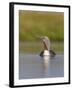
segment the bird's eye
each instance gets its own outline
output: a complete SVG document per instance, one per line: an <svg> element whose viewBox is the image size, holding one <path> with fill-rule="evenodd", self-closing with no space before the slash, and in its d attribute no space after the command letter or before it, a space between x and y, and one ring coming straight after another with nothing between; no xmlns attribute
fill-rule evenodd
<svg viewBox="0 0 72 90"><path fill-rule="evenodd" d="M45 42L45 39L43 39L43 42Z"/></svg>

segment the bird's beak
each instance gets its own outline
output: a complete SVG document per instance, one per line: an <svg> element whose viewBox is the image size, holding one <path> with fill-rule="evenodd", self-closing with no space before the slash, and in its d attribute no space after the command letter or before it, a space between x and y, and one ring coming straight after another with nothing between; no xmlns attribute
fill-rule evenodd
<svg viewBox="0 0 72 90"><path fill-rule="evenodd" d="M43 36L36 36L36 38L42 40L43 38Z"/></svg>

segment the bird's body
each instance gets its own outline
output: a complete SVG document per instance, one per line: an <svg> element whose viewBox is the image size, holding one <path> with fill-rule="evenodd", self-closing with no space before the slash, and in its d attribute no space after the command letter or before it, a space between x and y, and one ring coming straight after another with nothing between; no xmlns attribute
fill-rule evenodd
<svg viewBox="0 0 72 90"><path fill-rule="evenodd" d="M52 50L47 51L49 50L47 50L43 50L45 51L41 51L40 55L41 57L45 56L49 56L53 57L57 54Z"/></svg>

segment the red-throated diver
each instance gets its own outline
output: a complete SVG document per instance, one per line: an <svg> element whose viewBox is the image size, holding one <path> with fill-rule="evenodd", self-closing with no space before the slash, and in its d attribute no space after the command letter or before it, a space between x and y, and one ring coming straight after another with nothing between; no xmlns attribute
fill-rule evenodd
<svg viewBox="0 0 72 90"><path fill-rule="evenodd" d="M41 38L44 46L44 49L40 54L41 57L49 55L49 56L53 57L57 54L52 50L50 50L50 41L48 37L46 36L45 36Z"/></svg>

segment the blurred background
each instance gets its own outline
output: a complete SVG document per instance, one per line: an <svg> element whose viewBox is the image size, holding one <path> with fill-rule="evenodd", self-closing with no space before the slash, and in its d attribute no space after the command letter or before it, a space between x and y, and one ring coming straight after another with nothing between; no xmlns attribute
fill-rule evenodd
<svg viewBox="0 0 72 90"><path fill-rule="evenodd" d="M52 49L57 53L63 53L64 49L64 13L62 12L53 12L37 11L28 11L20 10L19 13L19 48L20 52L25 53L33 53L37 54L35 53L40 53L40 51L42 51L43 46L41 40L36 37L47 36L48 36L50 40L51 44L51 49Z"/></svg>

